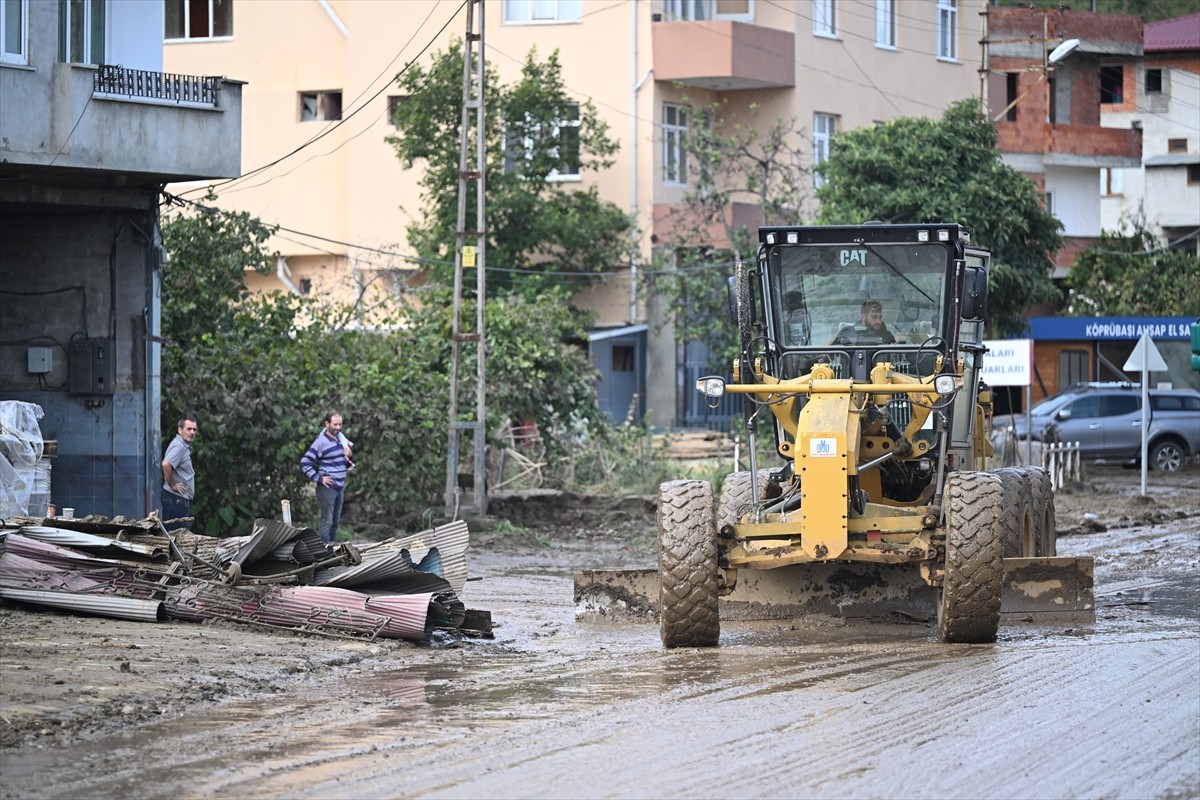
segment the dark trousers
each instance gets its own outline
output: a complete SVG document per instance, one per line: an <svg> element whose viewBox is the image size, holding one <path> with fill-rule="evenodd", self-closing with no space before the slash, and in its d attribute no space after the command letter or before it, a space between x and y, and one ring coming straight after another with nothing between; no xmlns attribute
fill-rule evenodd
<svg viewBox="0 0 1200 800"><path fill-rule="evenodd" d="M161 516L163 521L185 518L190 516L191 499L173 493L164 487L162 491L161 502L162 507ZM167 526L169 531L186 527L179 525L177 526Z"/></svg>
<svg viewBox="0 0 1200 800"><path fill-rule="evenodd" d="M318 501L320 512L318 532L323 542L331 544L336 542L339 522L344 499L344 487L335 489L318 484L316 488L316 496Z"/></svg>

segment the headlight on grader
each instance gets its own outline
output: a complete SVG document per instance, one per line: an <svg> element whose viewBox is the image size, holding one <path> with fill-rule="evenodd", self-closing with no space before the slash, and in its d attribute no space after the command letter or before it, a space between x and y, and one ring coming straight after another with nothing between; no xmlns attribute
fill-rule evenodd
<svg viewBox="0 0 1200 800"><path fill-rule="evenodd" d="M724 378L717 376L709 376L698 379L696 383L696 389L702 394L709 398L718 398L723 397L725 390L725 382Z"/></svg>
<svg viewBox="0 0 1200 800"><path fill-rule="evenodd" d="M948 374L943 374L936 377L934 383L934 387L938 394L945 396L953 393L956 388L956 376Z"/></svg>

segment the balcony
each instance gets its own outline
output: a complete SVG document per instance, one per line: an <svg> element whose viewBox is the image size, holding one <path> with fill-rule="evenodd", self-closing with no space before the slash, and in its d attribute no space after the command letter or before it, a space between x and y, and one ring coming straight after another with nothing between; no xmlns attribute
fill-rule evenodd
<svg viewBox="0 0 1200 800"><path fill-rule="evenodd" d="M1083 125L1048 125L1047 146L1043 162L1049 166L1075 166L1120 168L1137 167L1141 165L1143 132L1140 128L1122 129Z"/></svg>
<svg viewBox="0 0 1200 800"><path fill-rule="evenodd" d="M795 40L792 32L734 21L689 21L685 22L657 22L652 26L653 68L656 80L680 83L689 86L721 92L754 89L791 87L795 85Z"/></svg>
<svg viewBox="0 0 1200 800"><path fill-rule="evenodd" d="M21 114L0 115L0 173L28 173L31 166L49 172L84 170L119 175L131 182L150 184L239 176L241 165L242 82L210 77L183 76L106 66L54 63L49 71L12 69L0 70L0 92L7 105L23 109Z"/></svg>

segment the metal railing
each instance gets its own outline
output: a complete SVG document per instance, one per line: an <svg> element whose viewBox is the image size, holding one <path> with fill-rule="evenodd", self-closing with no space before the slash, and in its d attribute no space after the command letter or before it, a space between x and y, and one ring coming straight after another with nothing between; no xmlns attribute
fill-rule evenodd
<svg viewBox="0 0 1200 800"><path fill-rule="evenodd" d="M1068 484L1077 484L1083 481L1080 446L1080 442L1056 442L1044 444L1041 449L1042 467L1047 470L1051 478L1052 488L1056 491Z"/></svg>
<svg viewBox="0 0 1200 800"><path fill-rule="evenodd" d="M191 103L219 107L220 91L226 79L222 76L195 76L130 69L115 65L102 65L94 72L93 93L136 97L176 103Z"/></svg>

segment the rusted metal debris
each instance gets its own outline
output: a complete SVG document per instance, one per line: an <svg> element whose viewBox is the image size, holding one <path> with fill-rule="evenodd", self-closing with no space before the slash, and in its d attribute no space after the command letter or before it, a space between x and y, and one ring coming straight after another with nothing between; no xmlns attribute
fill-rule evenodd
<svg viewBox="0 0 1200 800"><path fill-rule="evenodd" d="M142 520L91 518L81 520L19 519L0 523L0 597L94 614L147 621L170 619L202 621L218 619L243 624L294 629L316 634L371 640L378 638L427 639L434 630L459 630L468 635L490 635L490 613L466 609L459 595L467 579L465 554L470 536L465 522L455 522L415 534L357 547L347 544L327 546L311 528L299 528L274 520L256 520L250 536L218 539L181 530L169 531L155 515Z"/></svg>

